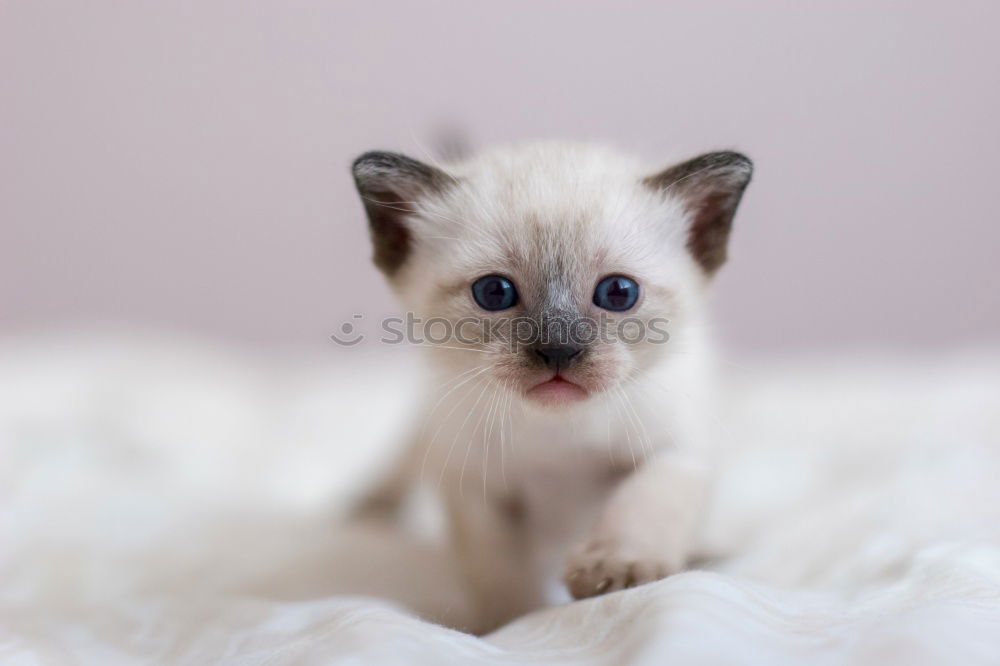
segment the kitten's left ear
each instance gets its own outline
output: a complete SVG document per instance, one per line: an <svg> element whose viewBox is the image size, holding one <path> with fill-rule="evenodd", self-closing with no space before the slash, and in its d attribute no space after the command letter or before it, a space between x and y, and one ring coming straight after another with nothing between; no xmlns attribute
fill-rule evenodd
<svg viewBox="0 0 1000 666"><path fill-rule="evenodd" d="M750 182L753 170L753 162L742 154L730 151L723 151L705 154L672 167L644 179L644 184L662 192L682 199L692 217L686 246L707 275L712 275L726 260L728 239L733 219L745 188Z"/></svg>

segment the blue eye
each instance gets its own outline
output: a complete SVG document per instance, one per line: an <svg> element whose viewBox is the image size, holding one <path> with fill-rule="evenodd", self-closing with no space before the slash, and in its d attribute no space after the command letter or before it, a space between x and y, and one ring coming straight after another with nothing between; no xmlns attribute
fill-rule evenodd
<svg viewBox="0 0 1000 666"><path fill-rule="evenodd" d="M593 303L601 308L612 311L625 311L634 306L639 296L639 285L633 280L624 276L615 275L604 278L598 283L593 296Z"/></svg>
<svg viewBox="0 0 1000 666"><path fill-rule="evenodd" d="M495 311L507 309L514 306L518 301L517 292L512 282L502 276L494 275L490 275L477 279L472 286L473 297L484 310Z"/></svg>

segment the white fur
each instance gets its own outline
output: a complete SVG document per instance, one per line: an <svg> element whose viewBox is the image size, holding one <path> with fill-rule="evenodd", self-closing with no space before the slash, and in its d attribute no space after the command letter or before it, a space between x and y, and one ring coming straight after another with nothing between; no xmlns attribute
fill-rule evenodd
<svg viewBox="0 0 1000 666"><path fill-rule="evenodd" d="M468 286L479 276L497 272L511 277L527 302L532 294L547 292L560 307L587 316L599 316L590 300L597 279L617 272L637 279L644 294L631 316L669 318L670 342L660 345L599 344L574 379L591 392L585 403L561 407L541 406L524 395L538 375L517 365L519 356L500 341L464 347L452 341L434 350L435 379L425 387L427 422L413 430L411 450L362 506L368 509L395 504L406 486L418 481L436 488L446 506L452 537L479 614L468 628L480 633L565 595L560 579L580 598L658 579L683 568L692 551L712 465L706 459L706 400L710 378L701 316L705 277L686 249L689 221L683 201L640 182L655 171L606 149L566 144L534 144L487 154L467 163L441 167L456 178L444 194L417 198L406 221L414 237L412 253L391 280L405 306L421 317L491 317L475 304ZM553 296L551 284L559 279L565 287Z"/></svg>

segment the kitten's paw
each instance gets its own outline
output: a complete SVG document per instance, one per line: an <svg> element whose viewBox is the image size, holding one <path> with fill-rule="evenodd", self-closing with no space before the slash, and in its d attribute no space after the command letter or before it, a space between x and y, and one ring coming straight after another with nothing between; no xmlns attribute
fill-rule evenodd
<svg viewBox="0 0 1000 666"><path fill-rule="evenodd" d="M587 598L659 580L681 569L683 558L638 553L613 542L595 540L568 558L564 581L573 597L577 599Z"/></svg>

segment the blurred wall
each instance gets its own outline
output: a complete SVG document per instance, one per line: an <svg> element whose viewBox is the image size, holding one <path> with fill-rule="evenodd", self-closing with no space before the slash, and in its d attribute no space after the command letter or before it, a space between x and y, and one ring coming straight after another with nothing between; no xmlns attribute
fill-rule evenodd
<svg viewBox="0 0 1000 666"><path fill-rule="evenodd" d="M1000 149L1000 2L830 2L401 2L0 0L0 333L113 321L282 345L318 344L354 311L391 311L392 298L370 263L364 221L346 170L353 155L376 146L423 156L436 128L457 122L480 144L549 136L610 141L652 159L681 157L717 147L736 147L756 158L758 172L737 222L731 261L718 280L719 327L733 348L750 351L833 346L945 347L1000 339L1000 220L995 203Z"/></svg>

